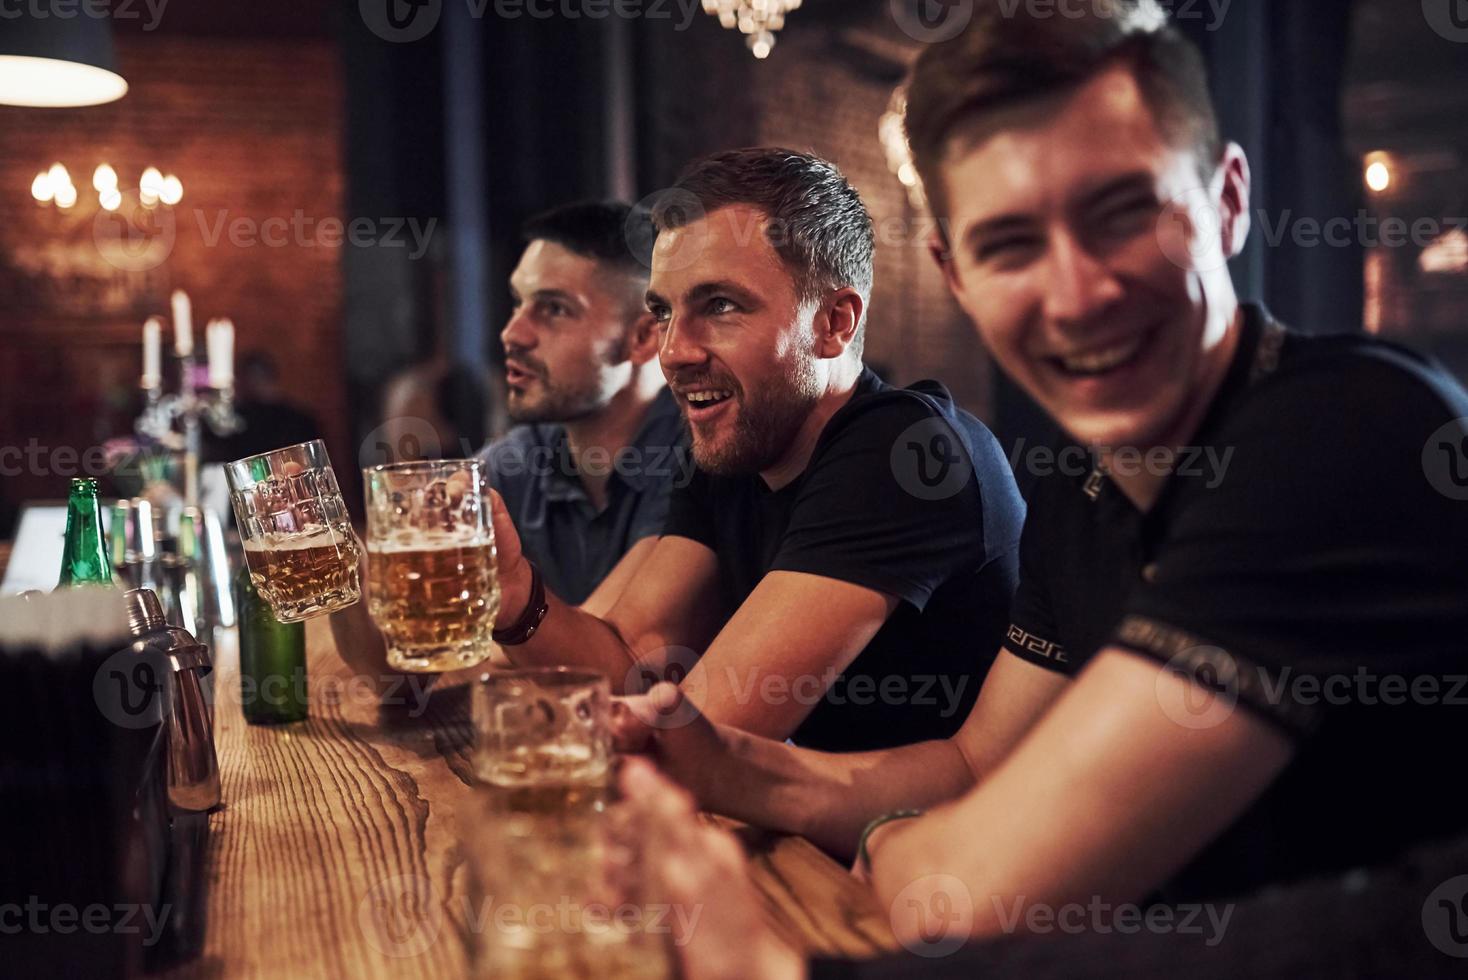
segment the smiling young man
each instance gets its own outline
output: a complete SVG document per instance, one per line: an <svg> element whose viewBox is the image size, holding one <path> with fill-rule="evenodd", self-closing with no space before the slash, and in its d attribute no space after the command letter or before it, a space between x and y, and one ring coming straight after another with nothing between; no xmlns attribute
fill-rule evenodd
<svg viewBox="0 0 1468 980"><path fill-rule="evenodd" d="M496 637L518 664L580 664L606 671L619 691L640 689L647 677L675 676L708 717L742 730L826 749L877 748L949 735L969 708L1007 620L1023 506L994 437L934 382L893 389L863 367L861 355L872 276L873 235L869 216L854 189L833 166L814 157L778 148L720 153L692 164L654 215L659 228L646 300L660 331L659 361L689 425L697 472L673 494L665 530L634 580L603 618L570 607L545 590L532 562L521 556L513 521L495 508L503 600Z"/></svg>
<svg viewBox="0 0 1468 980"><path fill-rule="evenodd" d="M1002 3L978 4L968 31L921 54L909 92L907 132L933 206L950 235L934 249L951 289L998 363L1097 463L1091 474L1042 477L1030 499L1013 620L974 713L951 743L849 757L833 781L827 760L696 723L656 731L653 749L685 771L723 747L751 760L774 807L799 798L821 803L811 825L849 824L833 804L843 781L851 810L929 807L957 757L974 789L922 816L903 811L873 823L865 842L873 881L901 940L920 952L1053 922L1058 909L1144 902L1220 902L1281 883L1387 861L1411 845L1457 835L1468 825L1449 790L1438 747L1456 743L1468 631L1468 493L1454 467L1468 451L1468 395L1439 369L1404 350L1357 335L1301 336L1237 300L1226 264L1242 248L1248 228L1249 170L1240 148L1220 141L1200 56L1151 0L1115 0L1073 17L1040 17ZM1210 447L1230 463L1220 479L1134 463L1178 458L1189 447ZM760 976L797 976L803 969L764 937L743 934L734 952L760 956ZM740 975L757 967L702 957L693 943L684 956L691 976ZM694 788L740 780L749 769L704 764ZM653 808L680 806L654 778L637 777ZM677 711L677 692L657 689L653 706ZM669 880L696 881L702 870L685 867Z"/></svg>

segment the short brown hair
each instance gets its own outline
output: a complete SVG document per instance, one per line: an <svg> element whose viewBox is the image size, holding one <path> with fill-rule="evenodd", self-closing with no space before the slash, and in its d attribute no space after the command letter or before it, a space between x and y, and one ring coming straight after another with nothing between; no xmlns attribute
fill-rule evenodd
<svg viewBox="0 0 1468 980"><path fill-rule="evenodd" d="M939 168L956 128L996 110L1078 87L1106 68L1123 63L1131 68L1162 133L1180 145L1190 144L1198 156L1200 167L1208 177L1221 157L1222 145L1202 55L1196 46L1171 24L1156 0L1097 0L1079 10L1042 17L1025 12L1025 4L980 0L966 29L951 39L928 47L917 60L908 90L905 126L914 161L936 215L947 215L948 206Z"/></svg>
<svg viewBox="0 0 1468 980"><path fill-rule="evenodd" d="M871 219L859 195L835 165L814 155L778 147L756 147L719 152L692 161L678 177L671 192L652 206L652 220L659 231L678 228L720 208L740 204L756 207L769 215L769 241L790 272L803 302L817 300L825 290L852 287L868 300L873 282L874 234ZM865 314L854 345L860 354ZM686 194L697 200L699 206L689 213Z"/></svg>

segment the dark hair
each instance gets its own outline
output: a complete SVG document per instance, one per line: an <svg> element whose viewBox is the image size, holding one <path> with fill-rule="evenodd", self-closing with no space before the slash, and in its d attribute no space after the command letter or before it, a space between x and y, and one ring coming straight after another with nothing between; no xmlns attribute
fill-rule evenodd
<svg viewBox="0 0 1468 980"><path fill-rule="evenodd" d="M907 92L906 131L914 162L936 214L948 213L939 167L955 129L989 112L1080 86L1101 71L1118 63L1130 66L1161 131L1168 139L1194 147L1204 178L1210 176L1221 155L1221 140L1202 55L1196 46L1171 25L1157 0L1100 0L1063 16L1035 17L996 0L980 0L967 29L951 39L928 47L917 60Z"/></svg>
<svg viewBox="0 0 1468 980"><path fill-rule="evenodd" d="M873 282L874 237L871 219L858 193L834 165L818 157L784 148L747 148L716 153L693 161L680 175L671 191L653 205L653 222L660 231L679 227L727 205L744 204L759 208L769 216L766 236L793 276L803 301L815 300L826 290L851 286L868 300ZM689 209L687 194L696 199L700 209ZM860 326L855 349L860 352Z"/></svg>
<svg viewBox="0 0 1468 980"><path fill-rule="evenodd" d="M527 243L538 240L550 241L582 256L600 261L620 270L646 277L650 267L651 246L656 235L647 208L632 206L620 201L587 201L569 203L537 214L526 220L521 229L523 240Z"/></svg>

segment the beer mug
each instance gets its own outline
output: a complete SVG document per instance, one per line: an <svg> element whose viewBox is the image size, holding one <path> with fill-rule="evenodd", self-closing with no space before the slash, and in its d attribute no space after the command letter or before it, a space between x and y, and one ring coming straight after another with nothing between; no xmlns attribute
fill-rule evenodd
<svg viewBox="0 0 1468 980"><path fill-rule="evenodd" d="M611 691L606 676L590 671L560 667L487 672L473 689L478 815L465 842L470 868L469 895L487 928L471 928L471 977L498 980L589 976L666 980L673 975L663 917L647 893L637 829L610 810L612 741L610 726ZM489 904L518 913L495 918L481 913Z"/></svg>
<svg viewBox="0 0 1468 980"><path fill-rule="evenodd" d="M349 607L360 600L360 550L322 440L315 440L232 462L225 467L230 495L251 579L280 622L296 622Z"/></svg>
<svg viewBox="0 0 1468 980"><path fill-rule="evenodd" d="M395 669L416 672L441 672L477 665L490 657L494 649L491 636L500 598L491 515L483 466L479 460L431 460L381 465L363 470L366 496L369 612L386 639L389 664Z"/></svg>
<svg viewBox="0 0 1468 980"><path fill-rule="evenodd" d="M609 680L598 672L563 667L493 670L481 676L473 691L472 712L476 735L474 770L482 784L510 793L519 791L528 799L537 799L537 788L549 794L553 811L559 794L586 791L599 799L610 774L612 743L609 724L611 697Z"/></svg>

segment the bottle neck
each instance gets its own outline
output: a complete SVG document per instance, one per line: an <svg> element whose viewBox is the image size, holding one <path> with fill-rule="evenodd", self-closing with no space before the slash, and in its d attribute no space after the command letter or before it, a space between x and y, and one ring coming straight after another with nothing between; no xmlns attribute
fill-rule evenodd
<svg viewBox="0 0 1468 980"><path fill-rule="evenodd" d="M111 563L103 537L98 498L94 484L89 488L73 488L69 498L62 566L58 584L62 586L90 584L111 585L113 581Z"/></svg>

